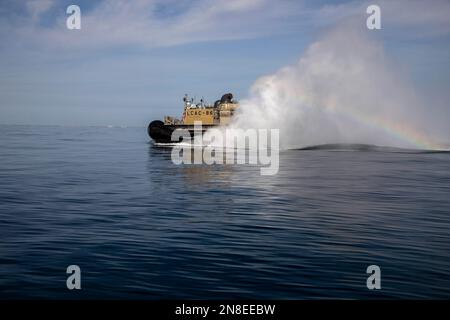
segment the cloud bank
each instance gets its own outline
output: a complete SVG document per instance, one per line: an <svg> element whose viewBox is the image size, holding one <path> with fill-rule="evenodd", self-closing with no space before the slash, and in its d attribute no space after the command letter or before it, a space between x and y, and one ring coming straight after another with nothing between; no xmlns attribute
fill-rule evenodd
<svg viewBox="0 0 450 320"><path fill-rule="evenodd" d="M315 5L307 1L283 0L279 1L263 0L197 0L193 1L177 0L104 0L86 5L80 4L82 11L82 30L75 32L68 31L65 27L67 3L53 0L28 0L19 5L8 7L4 3L1 11L10 15L1 25L2 38L36 46L72 49L77 48L83 49L134 45L149 48L210 41L237 40L296 32L300 35L308 29L331 25L351 17L360 17L362 24L366 18L365 8L374 1L348 1L335 4ZM443 0L426 1L418 0L398 0L396 1L376 1L382 9L383 28L389 29L391 33L399 32L405 37L432 37L450 34L450 2Z"/></svg>

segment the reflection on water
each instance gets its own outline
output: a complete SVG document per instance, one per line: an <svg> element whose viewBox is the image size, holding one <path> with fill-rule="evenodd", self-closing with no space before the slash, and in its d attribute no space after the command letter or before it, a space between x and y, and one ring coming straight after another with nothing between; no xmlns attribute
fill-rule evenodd
<svg viewBox="0 0 450 320"><path fill-rule="evenodd" d="M171 149L152 146L142 128L83 128L2 126L0 130L0 253L0 298L133 298L146 299L171 298L448 298L450 294L450 219L449 214L450 154L407 152L369 148L344 150L333 148L284 151L280 153L280 170L276 176L261 176L258 165L174 165L171 160ZM78 292L67 291L65 267L77 263L82 269L82 290ZM366 289L366 267L371 264L380 265L382 274L382 290L375 292Z"/></svg>

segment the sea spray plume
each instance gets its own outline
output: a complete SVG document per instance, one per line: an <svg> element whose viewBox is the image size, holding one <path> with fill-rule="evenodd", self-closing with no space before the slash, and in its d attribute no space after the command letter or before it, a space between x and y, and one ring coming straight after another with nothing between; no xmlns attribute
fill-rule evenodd
<svg viewBox="0 0 450 320"><path fill-rule="evenodd" d="M337 27L308 48L297 64L283 68L274 74L260 78L253 85L248 99L241 101L241 107L232 126L240 128L279 128L282 147L287 148L303 147L329 143L360 143L399 147L435 149L440 147L424 133L426 128L425 113L411 85L392 61L387 58L380 42L374 40L367 30L348 22Z"/></svg>

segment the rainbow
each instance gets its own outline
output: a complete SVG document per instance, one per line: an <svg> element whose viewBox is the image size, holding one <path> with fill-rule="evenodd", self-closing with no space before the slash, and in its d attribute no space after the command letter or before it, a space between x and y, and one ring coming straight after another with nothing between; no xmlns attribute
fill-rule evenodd
<svg viewBox="0 0 450 320"><path fill-rule="evenodd" d="M387 134L403 141L419 149L428 150L442 150L447 149L433 140L427 135L423 132L417 129L405 122L396 122L391 119L378 117L370 117L366 115L360 114L347 114L352 118L357 120L365 125L381 130Z"/></svg>
<svg viewBox="0 0 450 320"><path fill-rule="evenodd" d="M422 131L405 122L395 121L389 118L365 114L354 110L350 111L342 110L340 108L336 108L336 104L333 102L329 103L326 109L336 114L345 116L349 119L374 129L380 130L388 135L405 142L412 147L423 150L450 151L449 147L438 143ZM312 99L304 96L302 98L306 103L306 105L313 105Z"/></svg>

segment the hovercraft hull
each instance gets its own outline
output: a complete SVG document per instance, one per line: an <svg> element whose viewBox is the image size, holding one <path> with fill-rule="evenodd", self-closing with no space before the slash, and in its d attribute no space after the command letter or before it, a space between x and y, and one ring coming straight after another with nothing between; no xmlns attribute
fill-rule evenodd
<svg viewBox="0 0 450 320"><path fill-rule="evenodd" d="M163 122L159 120L155 120L150 123L147 130L148 131L148 135L152 138L155 143L162 143L166 144L182 142L182 137L177 141L172 141L172 133L177 129L186 129L190 133L191 137L194 137L194 125L167 125L163 123ZM208 130L209 128L216 127L216 125L202 125L202 134Z"/></svg>

